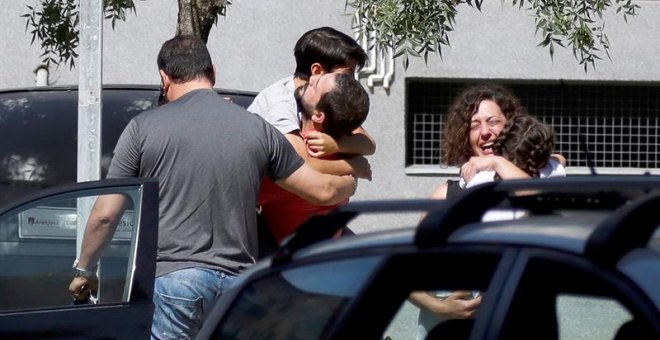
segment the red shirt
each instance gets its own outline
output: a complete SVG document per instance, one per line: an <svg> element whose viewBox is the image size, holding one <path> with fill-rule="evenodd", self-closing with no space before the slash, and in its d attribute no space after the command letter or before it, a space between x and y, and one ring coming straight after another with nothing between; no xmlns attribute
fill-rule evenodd
<svg viewBox="0 0 660 340"><path fill-rule="evenodd" d="M314 215L327 213L338 207L348 203L348 199L336 205L328 206L315 205L298 196L283 189L276 184L269 178L265 178L262 182L258 198L258 203L261 207L261 213L278 243L296 231L299 226L309 218ZM337 158L333 156L325 157L325 159Z"/></svg>

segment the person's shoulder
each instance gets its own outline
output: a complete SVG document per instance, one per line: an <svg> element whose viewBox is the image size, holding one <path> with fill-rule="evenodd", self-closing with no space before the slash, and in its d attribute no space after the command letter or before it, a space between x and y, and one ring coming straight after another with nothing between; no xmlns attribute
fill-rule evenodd
<svg viewBox="0 0 660 340"><path fill-rule="evenodd" d="M261 92L253 101L247 110L262 117L269 123L273 125L283 134L299 129L300 121L298 110L298 105L294 93L294 88L293 77L291 76L278 81L270 87Z"/></svg>
<svg viewBox="0 0 660 340"><path fill-rule="evenodd" d="M445 190L444 195L445 193L445 199L450 199L454 198L462 192L464 190L460 187L459 180L447 180L446 184L445 185Z"/></svg>
<svg viewBox="0 0 660 340"><path fill-rule="evenodd" d="M131 119L131 121L136 122L141 122L149 120L153 118L154 117L162 116L164 114L162 113L171 112L170 108L166 105L162 104L146 110L138 114Z"/></svg>
<svg viewBox="0 0 660 340"><path fill-rule="evenodd" d="M277 98L294 94L295 89L294 80L293 76L288 76L277 81L268 86L257 94L256 98Z"/></svg>

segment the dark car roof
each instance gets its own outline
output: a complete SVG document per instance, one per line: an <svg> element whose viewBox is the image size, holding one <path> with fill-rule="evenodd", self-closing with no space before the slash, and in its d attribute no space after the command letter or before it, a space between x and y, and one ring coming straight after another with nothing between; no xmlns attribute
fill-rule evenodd
<svg viewBox="0 0 660 340"><path fill-rule="evenodd" d="M65 90L70 91L78 91L78 85L51 85L49 86L36 86L30 87L10 88L0 89L0 93L16 92L35 91ZM159 85L143 84L103 84L103 90L122 89L132 89L155 90L159 90ZM256 95L256 92L231 89L215 88L216 92L222 93L252 96Z"/></svg>
<svg viewBox="0 0 660 340"><path fill-rule="evenodd" d="M78 92L78 85L54 85L52 86L40 86L16 88L12 88L0 89L0 94L23 93L28 92L65 91ZM231 97L236 103L246 108L247 108L257 94L257 92L240 90L220 88L213 88L217 93ZM154 91L159 91L160 89L159 85L139 84L103 84L103 91L125 90L129 91L133 90Z"/></svg>
<svg viewBox="0 0 660 340"><path fill-rule="evenodd" d="M56 185L76 182L77 178L78 96L78 87L73 86L54 86L34 87L0 90L0 135L3 139L0 155L0 206L35 190ZM116 142L128 122L138 114L157 105L159 94L159 85L104 85L102 93L101 133L101 178L105 177ZM245 108L250 105L256 93L245 91L221 89L215 89L220 95Z"/></svg>
<svg viewBox="0 0 660 340"><path fill-rule="evenodd" d="M660 232L657 227L660 223L660 216L648 214L660 205L660 176L600 176L567 178L556 180L528 180L493 183L470 190L454 201L419 200L416 204L428 211L432 209L426 219L417 226L413 225L399 230L389 230L346 238L340 242L329 240L317 243L311 241L316 231L323 223L323 218L316 221L311 220L288 243L295 248L279 252L284 259L273 258L273 264L296 261L326 253L340 252L363 253L368 249L407 246L427 247L445 244L488 245L503 247L544 249L579 256L593 262L611 266L619 265L619 271L631 271L631 278L641 286L651 278L660 277L660 267L648 258L660 259ZM407 202L395 201L356 202L336 212L345 219L334 218L334 223L347 221L362 213L395 211ZM510 211L515 208L519 211L524 211L527 216L491 221L483 221L486 212L497 211ZM518 189L528 187L539 189L535 194L508 197L513 200L503 206L502 202L507 200L500 193L514 193ZM643 254L629 255L640 249L646 250ZM660 304L660 299L655 295L655 304ZM645 275L640 274L649 264ZM324 217L332 220L333 216Z"/></svg>

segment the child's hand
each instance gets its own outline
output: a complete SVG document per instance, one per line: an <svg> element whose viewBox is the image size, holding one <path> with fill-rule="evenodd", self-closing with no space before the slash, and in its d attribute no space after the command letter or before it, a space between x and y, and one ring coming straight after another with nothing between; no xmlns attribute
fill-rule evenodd
<svg viewBox="0 0 660 340"><path fill-rule="evenodd" d="M336 141L330 136L324 133L316 131L311 131L304 134L309 155L316 158L325 157L339 152L339 147Z"/></svg>

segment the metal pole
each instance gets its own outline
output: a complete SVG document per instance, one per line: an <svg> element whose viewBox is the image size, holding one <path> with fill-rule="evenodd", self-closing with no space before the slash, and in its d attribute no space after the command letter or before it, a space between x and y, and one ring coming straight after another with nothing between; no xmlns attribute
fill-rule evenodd
<svg viewBox="0 0 660 340"><path fill-rule="evenodd" d="M79 76L78 129L78 155L77 176L78 182L100 179L101 114L102 76L102 46L103 2L82 0L80 4L80 39Z"/></svg>
<svg viewBox="0 0 660 340"><path fill-rule="evenodd" d="M100 179L101 137L102 59L102 49L103 1L97 0L80 0L80 37L78 101L78 141L77 178L78 182L96 180ZM77 219L77 257L79 257L86 223L95 199L91 197L78 200Z"/></svg>

